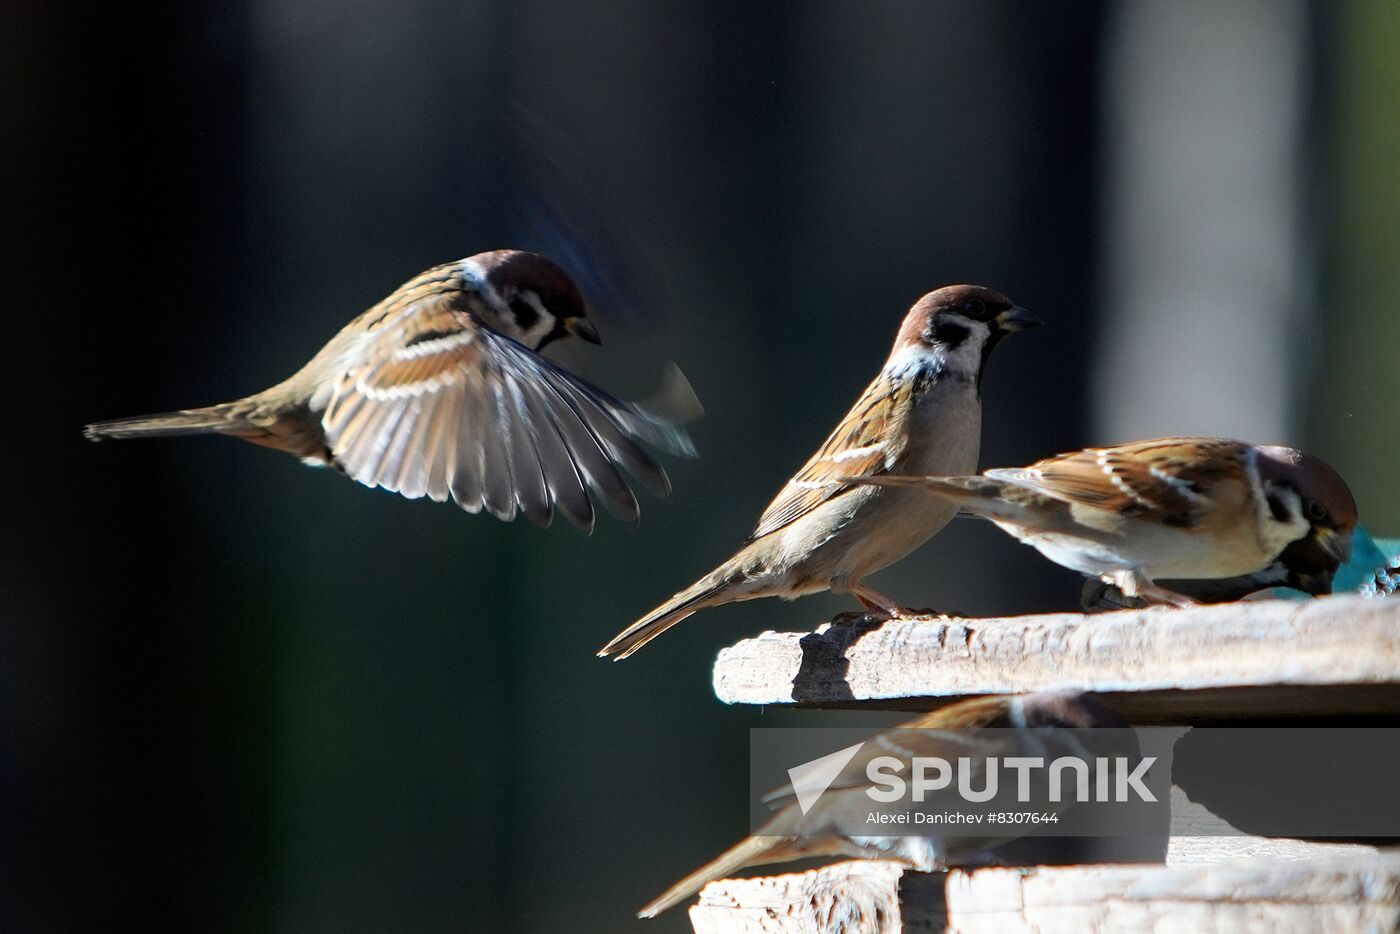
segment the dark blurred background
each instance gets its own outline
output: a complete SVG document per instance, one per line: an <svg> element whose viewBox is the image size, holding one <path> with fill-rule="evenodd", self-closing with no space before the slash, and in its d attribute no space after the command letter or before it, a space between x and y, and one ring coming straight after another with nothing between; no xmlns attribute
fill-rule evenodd
<svg viewBox="0 0 1400 934"><path fill-rule="evenodd" d="M763 628L808 629L849 605L832 596L710 610L620 665L592 657L606 637L722 559L877 370L907 305L933 286L969 280L1002 289L1048 322L999 350L987 380L984 464L1021 463L1065 448L1163 433L1220 433L1306 445L1348 476L1372 530L1400 535L1397 323L1400 209L1400 6L1389 2L825 2L237 0L98 5L12 0L0 12L6 424L0 575L1 926L6 930L566 931L687 930L683 910L644 926L630 912L745 831L747 728L758 725L888 723L891 717L722 708L708 686L716 650ZM675 496L646 503L639 529L605 521L591 538L399 499L253 446L218 438L90 446L79 433L84 421L232 399L286 377L346 321L423 267L506 245L539 248L567 261L592 293L606 346L565 353L565 360L621 395L646 395L667 359L678 361L706 403L698 462L670 462ZM984 615L1073 607L1080 582L982 523L963 521L872 583L908 602Z"/></svg>

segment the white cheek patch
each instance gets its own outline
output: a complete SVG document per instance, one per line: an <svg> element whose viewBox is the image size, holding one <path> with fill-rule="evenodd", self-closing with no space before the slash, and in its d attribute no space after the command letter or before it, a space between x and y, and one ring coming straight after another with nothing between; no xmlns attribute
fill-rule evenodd
<svg viewBox="0 0 1400 934"><path fill-rule="evenodd" d="M1266 550L1276 554L1290 543L1305 536L1311 528L1308 520L1303 516L1301 498L1292 489L1266 488L1259 471L1257 450L1251 448L1245 460L1245 466L1250 488L1253 492L1258 518L1257 527L1260 531L1261 544ZM1269 502L1270 495L1282 500L1289 517L1287 522L1282 522L1275 518Z"/></svg>
<svg viewBox="0 0 1400 934"><path fill-rule="evenodd" d="M975 375L982 367L982 353L990 333L984 324L976 323L970 328L971 334L949 353L945 353L946 365L951 372Z"/></svg>
<svg viewBox="0 0 1400 934"><path fill-rule="evenodd" d="M945 374L957 378L974 379L981 369L983 351L991 332L985 324L958 316L954 320L968 331L967 336L955 345L939 343L910 345L900 348L887 362L884 372L888 377L901 378L933 372Z"/></svg>
<svg viewBox="0 0 1400 934"><path fill-rule="evenodd" d="M526 302L537 314L537 320L528 328L523 330L517 327L518 335L516 339L521 343L530 348L537 348L543 339L555 330L556 317L545 308L539 297L535 292L528 290L522 290L517 294L516 299Z"/></svg>

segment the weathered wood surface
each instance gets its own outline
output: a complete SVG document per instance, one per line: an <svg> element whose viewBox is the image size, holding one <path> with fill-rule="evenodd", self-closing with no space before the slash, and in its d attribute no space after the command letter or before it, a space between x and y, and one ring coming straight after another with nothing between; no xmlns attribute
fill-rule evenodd
<svg viewBox="0 0 1400 934"><path fill-rule="evenodd" d="M909 872L895 862L858 860L830 865L807 872L712 882L701 891L699 902L690 909L691 922L697 934L894 934L942 931L945 914L942 905L942 876ZM906 897L911 904L907 912L903 903Z"/></svg>
<svg viewBox="0 0 1400 934"><path fill-rule="evenodd" d="M1302 839L1261 837L1242 834L1226 821L1200 804L1190 800L1178 786L1171 786L1171 832L1166 853L1166 865L1174 867L1200 866L1245 859L1276 861L1280 862L1374 856L1385 849L1367 842L1326 842Z"/></svg>
<svg viewBox="0 0 1400 934"><path fill-rule="evenodd" d="M697 934L886 934L939 931L962 934L1082 934L1088 932L1334 932L1400 930L1400 855L1389 853L1366 857L1277 863L1255 860L1198 867L1114 866L954 871L944 876L905 872L892 863L843 862L809 872L755 879L721 880L706 886L690 916Z"/></svg>
<svg viewBox="0 0 1400 934"><path fill-rule="evenodd" d="M862 617L822 626L813 633L765 633L722 650L714 666L714 691L725 703L875 706L915 710L929 709L968 695L1074 688L1097 691L1136 723L1186 723L1268 716L1400 714L1400 598L1369 599L1348 595L1305 601L1270 600L1183 609L1158 609L1097 614L1053 614L1008 618L921 618L880 621Z"/></svg>

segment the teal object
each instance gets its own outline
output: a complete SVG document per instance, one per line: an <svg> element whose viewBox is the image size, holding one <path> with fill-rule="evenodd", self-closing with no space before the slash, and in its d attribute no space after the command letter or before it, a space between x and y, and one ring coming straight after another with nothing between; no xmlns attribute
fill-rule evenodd
<svg viewBox="0 0 1400 934"><path fill-rule="evenodd" d="M1373 595L1394 592L1400 580L1400 538L1381 539L1373 538L1363 525L1358 525L1353 532L1350 560L1339 569L1334 579L1334 592L1357 591Z"/></svg>
<svg viewBox="0 0 1400 934"><path fill-rule="evenodd" d="M1367 596L1387 596L1400 589L1400 538L1375 539L1364 526L1358 524L1353 531L1349 562L1338 569L1333 582L1333 593L1357 592ZM1306 600L1311 598L1303 592L1287 588L1275 588L1269 592L1275 598Z"/></svg>

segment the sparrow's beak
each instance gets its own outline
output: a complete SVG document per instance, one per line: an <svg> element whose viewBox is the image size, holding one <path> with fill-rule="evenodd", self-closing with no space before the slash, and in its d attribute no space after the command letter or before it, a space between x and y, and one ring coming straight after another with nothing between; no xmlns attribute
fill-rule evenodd
<svg viewBox="0 0 1400 934"><path fill-rule="evenodd" d="M1012 332L1018 331L1044 323L1041 319L1025 309L1018 306L1013 307L1000 313L995 319L998 327L1001 331Z"/></svg>
<svg viewBox="0 0 1400 934"><path fill-rule="evenodd" d="M1335 529L1320 527L1315 527L1312 533L1312 537L1325 552L1336 560L1339 566L1346 563L1349 559L1351 547L1351 534L1341 534Z"/></svg>
<svg viewBox="0 0 1400 934"><path fill-rule="evenodd" d="M574 317L566 320L564 326L566 331L571 335L595 345L601 345L601 339L595 327L588 319L580 317Z"/></svg>

